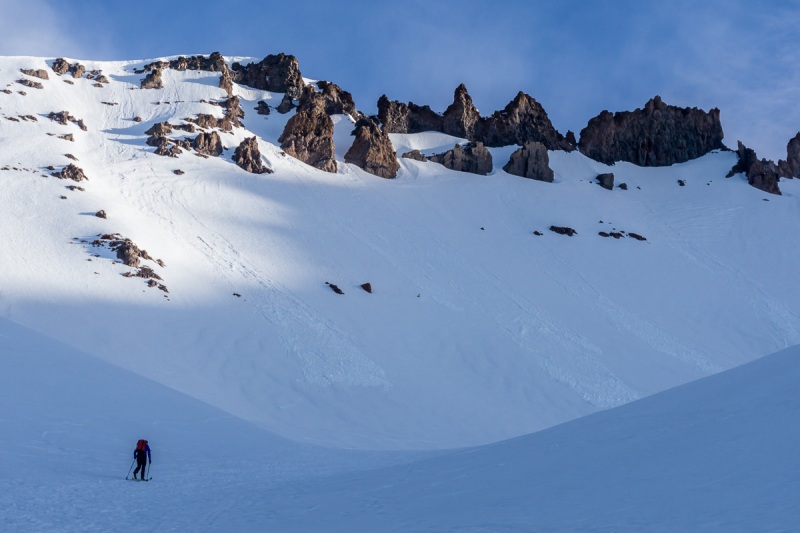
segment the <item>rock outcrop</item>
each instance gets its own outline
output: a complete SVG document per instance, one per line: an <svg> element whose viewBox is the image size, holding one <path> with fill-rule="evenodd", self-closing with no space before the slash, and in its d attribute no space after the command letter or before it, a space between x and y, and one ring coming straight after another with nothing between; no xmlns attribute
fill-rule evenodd
<svg viewBox="0 0 800 533"><path fill-rule="evenodd" d="M176 59L168 61L158 61L147 64L143 67L143 71L161 70L167 68L175 70L184 71L188 70L218 72L226 72L228 69L223 56L218 52L214 52L207 57L200 55L187 57L181 56Z"/></svg>
<svg viewBox="0 0 800 533"><path fill-rule="evenodd" d="M352 133L355 137L353 144L345 155L345 161L356 165L367 172L381 177L390 179L395 178L400 167L397 161L395 152L387 133L382 130L376 120L368 118L358 120Z"/></svg>
<svg viewBox="0 0 800 533"><path fill-rule="evenodd" d="M300 97L304 84L297 60L295 56L280 53L276 55L269 55L259 62L242 65L236 62L231 65L231 69L234 73L234 81L241 84L257 89L288 94L294 101Z"/></svg>
<svg viewBox="0 0 800 533"><path fill-rule="evenodd" d="M270 113L270 108L269 103L268 105L266 101L263 100L259 101L256 108L257 114L262 115L268 116Z"/></svg>
<svg viewBox="0 0 800 533"><path fill-rule="evenodd" d="M283 150L290 155L316 168L329 172L336 172L337 168L336 163L333 136L334 130L333 121L325 110L326 101L323 95L314 91L313 87L305 87L296 114L288 121L282 134L278 139Z"/></svg>
<svg viewBox="0 0 800 533"><path fill-rule="evenodd" d="M571 142L555 129L543 108L535 99L521 92L501 111L497 111L488 117L481 117L465 87L462 83L455 91L453 103L448 107L443 115L439 115L428 106L419 106L412 103L406 104L390 100L384 95L378 100L378 117L387 133L417 133L425 131L438 131L482 143L486 146L495 147L517 144L523 145L531 141L541 142L550 150L571 150L575 149L574 134Z"/></svg>
<svg viewBox="0 0 800 533"><path fill-rule="evenodd" d="M484 142L486 146L495 147L517 144L522 146L531 141L541 142L548 150L563 150L570 151L574 149L574 145L570 144L563 135L556 130L544 109L534 98L520 91L510 103L501 111L497 111L481 121L480 127L476 132L476 139Z"/></svg>
<svg viewBox="0 0 800 533"><path fill-rule="evenodd" d="M401 157L418 161L422 162L427 161L426 156L416 149L415 149L408 152L404 153Z"/></svg>
<svg viewBox="0 0 800 533"><path fill-rule="evenodd" d="M31 80L25 79L20 79L16 81L16 83L31 88L42 89L45 87L42 83Z"/></svg>
<svg viewBox="0 0 800 533"><path fill-rule="evenodd" d="M223 131L231 131L233 127L243 127L240 119L245 116L244 110L241 107L238 96L232 96L220 104L225 110L225 114L219 126Z"/></svg>
<svg viewBox="0 0 800 533"><path fill-rule="evenodd" d="M69 164L61 170L57 172L53 172L52 175L60 179L68 179L77 182L88 180L88 178L82 169L73 164Z"/></svg>
<svg viewBox="0 0 800 533"><path fill-rule="evenodd" d="M418 133L426 131L443 131L443 118L435 112L428 106L419 106L411 102L407 104L389 100L387 96L383 94L378 101L378 117L386 133Z"/></svg>
<svg viewBox="0 0 800 533"><path fill-rule="evenodd" d="M163 83L160 69L155 69L148 73L145 77L141 82L140 87L143 89L159 89L163 88Z"/></svg>
<svg viewBox="0 0 800 533"><path fill-rule="evenodd" d="M455 145L454 148L443 153L434 155L427 158L430 161L442 164L448 169L482 175L487 175L492 169L492 158L491 154L481 142L471 143L464 146L459 145Z"/></svg>
<svg viewBox="0 0 800 533"><path fill-rule="evenodd" d="M206 132L199 133L192 142L191 147L199 154L213 156L217 156L221 155L223 151L223 147L221 139L219 135L216 131L206 133Z"/></svg>
<svg viewBox="0 0 800 533"><path fill-rule="evenodd" d="M549 159L547 148L540 142L533 141L527 143L521 148L512 153L508 163L502 169L510 174L540 181L551 182L554 180L554 172L549 166Z"/></svg>
<svg viewBox="0 0 800 533"><path fill-rule="evenodd" d="M444 112L442 120L442 128L443 132L453 136L471 139L475 139L476 128L479 124L481 119L480 115L477 109L474 105L471 97L468 93L466 86L462 83L456 89L454 93L454 101Z"/></svg>
<svg viewBox="0 0 800 533"><path fill-rule="evenodd" d="M317 84L325 101L325 111L328 115L339 114L346 114L357 121L359 118L354 101L350 92L344 90L336 84L325 81L319 81Z"/></svg>
<svg viewBox="0 0 800 533"><path fill-rule="evenodd" d="M778 173L780 177L789 178L800 178L800 131L796 136L789 141L787 145L787 160L779 160L778 165Z"/></svg>
<svg viewBox="0 0 800 533"><path fill-rule="evenodd" d="M731 177L738 173L744 173L747 178L749 184L756 188L771 194L781 195L779 184L778 168L773 162L765 159L759 160L754 150L748 148L739 140L737 150L738 160L737 164L732 168L726 177Z"/></svg>
<svg viewBox="0 0 800 533"><path fill-rule="evenodd" d="M57 58L54 62L51 68L56 74L60 76L67 73L69 71L70 65L64 58Z"/></svg>
<svg viewBox="0 0 800 533"><path fill-rule="evenodd" d="M26 75L42 79L47 80L49 79L48 72L43 69L20 69L21 72Z"/></svg>
<svg viewBox="0 0 800 533"><path fill-rule="evenodd" d="M579 150L586 156L606 164L612 164L617 161L626 161L641 166L667 166L697 158L714 150L725 148L722 143L723 133L719 116L719 110L715 108L708 112L695 108L681 108L664 104L660 97L656 96L645 104L644 108L629 112L612 113L604 111L590 121L580 134Z"/></svg>
<svg viewBox="0 0 800 533"><path fill-rule="evenodd" d="M241 168L248 172L256 174L270 173L273 171L265 166L262 161L256 137L254 136L243 140L236 149L232 158L237 164Z"/></svg>

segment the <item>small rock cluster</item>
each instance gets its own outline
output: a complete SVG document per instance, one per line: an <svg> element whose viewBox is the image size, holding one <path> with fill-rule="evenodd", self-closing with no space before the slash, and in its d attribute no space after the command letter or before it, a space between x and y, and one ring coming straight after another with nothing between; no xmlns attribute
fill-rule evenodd
<svg viewBox="0 0 800 533"><path fill-rule="evenodd" d="M254 136L243 140L236 149L232 158L237 164L241 168L251 173L257 174L272 173L271 169L265 166L261 159L261 155L258 147L257 138Z"/></svg>

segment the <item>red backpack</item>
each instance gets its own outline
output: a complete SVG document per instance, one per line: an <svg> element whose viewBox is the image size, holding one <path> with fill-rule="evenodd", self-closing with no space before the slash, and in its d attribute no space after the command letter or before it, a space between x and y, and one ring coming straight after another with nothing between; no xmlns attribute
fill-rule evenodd
<svg viewBox="0 0 800 533"><path fill-rule="evenodd" d="M137 443L136 448L137 451L145 451L146 446L148 441L143 439L139 439Z"/></svg>

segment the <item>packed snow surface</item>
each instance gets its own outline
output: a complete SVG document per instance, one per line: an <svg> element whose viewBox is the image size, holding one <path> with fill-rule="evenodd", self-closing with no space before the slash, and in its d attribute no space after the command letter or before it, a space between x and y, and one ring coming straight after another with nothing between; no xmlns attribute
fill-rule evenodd
<svg viewBox="0 0 800 533"><path fill-rule="evenodd" d="M671 529L684 527L786 529L791 497L797 495L797 463L783 446L796 440L796 401L789 384L797 375L796 348L733 370L726 370L800 343L800 288L792 267L800 263L798 182L781 181L783 196L768 195L748 185L743 176L724 177L737 159L732 152L714 153L665 169L599 164L577 153L550 152L555 183L526 180L500 170L516 147L491 149L495 169L488 177L449 171L439 164L402 159L398 178L386 181L343 162L353 121L335 116L338 173L320 172L284 154L276 141L290 115L254 113L260 99L276 107L283 95L234 86L245 113L245 127L221 134L226 151L219 157L161 157L145 144L145 131L158 121L179 124L201 112L222 117L218 73L163 70L164 89L141 90L136 69L148 62L82 62L89 71L100 68L110 83L54 75L51 59L17 57L0 59L0 346L2 373L4 467L0 475L6 529L325 530ZM158 273L167 292L149 286L94 239L113 232L130 239L153 258L141 261ZM144 437L154 446L154 484L123 481L135 440ZM396 151L442 152L464 139L427 133L390 136ZM254 134L271 174L249 175L230 160L235 146ZM77 184L50 175L73 162L90 178ZM16 83L31 68L50 72L41 90ZM594 178L608 171L628 189L604 190ZM65 110L87 126L56 124L47 115ZM652 394L720 372L714 377L656 396ZM572 238L549 231L551 225L576 229ZM601 237L598 232L625 232L623 238Z"/></svg>

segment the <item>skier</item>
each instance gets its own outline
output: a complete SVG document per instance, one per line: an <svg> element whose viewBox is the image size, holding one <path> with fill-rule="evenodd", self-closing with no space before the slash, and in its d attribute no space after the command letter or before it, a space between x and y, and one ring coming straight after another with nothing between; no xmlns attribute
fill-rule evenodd
<svg viewBox="0 0 800 533"><path fill-rule="evenodd" d="M134 451L134 458L137 463L137 467L134 471L133 475L133 479L137 479L137 473L141 470L142 472L141 479L146 481L145 475L146 465L152 462L151 451L147 440L141 439L137 442L136 448Z"/></svg>

